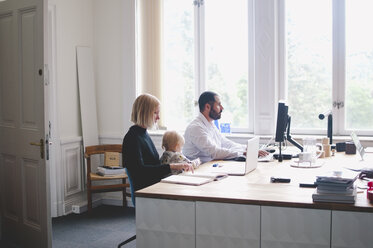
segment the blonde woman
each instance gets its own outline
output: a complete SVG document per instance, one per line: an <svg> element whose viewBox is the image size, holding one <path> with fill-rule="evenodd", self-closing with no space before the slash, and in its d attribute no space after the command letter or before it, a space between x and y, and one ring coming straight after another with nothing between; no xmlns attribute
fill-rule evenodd
<svg viewBox="0 0 373 248"><path fill-rule="evenodd" d="M160 103L156 97L149 94L142 94L136 98L132 108L131 120L134 124L128 131L123 140L123 164L126 168L132 180L132 183L135 191L146 187L156 183L171 173L171 170L184 170L186 171L193 170L193 166L185 162L181 163L160 164L159 155L147 131L148 128L152 128L159 119Z"/></svg>

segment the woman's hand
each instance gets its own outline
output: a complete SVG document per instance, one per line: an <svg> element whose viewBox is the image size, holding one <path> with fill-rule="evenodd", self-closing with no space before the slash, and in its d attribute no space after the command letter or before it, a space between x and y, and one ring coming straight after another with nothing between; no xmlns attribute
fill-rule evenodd
<svg viewBox="0 0 373 248"><path fill-rule="evenodd" d="M170 164L170 166L171 170L175 170L177 171L181 170L186 171L190 171L194 172L194 169L192 164L188 163L174 163Z"/></svg>

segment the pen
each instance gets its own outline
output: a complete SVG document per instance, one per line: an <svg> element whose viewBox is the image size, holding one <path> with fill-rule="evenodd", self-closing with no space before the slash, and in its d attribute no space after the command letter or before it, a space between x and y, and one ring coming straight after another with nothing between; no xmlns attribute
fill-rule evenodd
<svg viewBox="0 0 373 248"><path fill-rule="evenodd" d="M291 179L289 178L281 178L271 177L271 182L274 183L290 183Z"/></svg>
<svg viewBox="0 0 373 248"><path fill-rule="evenodd" d="M299 186L300 187L312 188L316 188L317 186L317 184L315 183L300 183Z"/></svg>

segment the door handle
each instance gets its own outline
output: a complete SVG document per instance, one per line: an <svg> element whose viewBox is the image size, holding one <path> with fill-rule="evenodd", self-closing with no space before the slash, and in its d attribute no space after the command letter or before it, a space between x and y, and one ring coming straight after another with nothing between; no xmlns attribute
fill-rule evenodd
<svg viewBox="0 0 373 248"><path fill-rule="evenodd" d="M41 159L44 159L44 140L42 139L40 139L40 143L32 142L30 142L30 145L37 146L41 147L40 148L40 155Z"/></svg>
<svg viewBox="0 0 373 248"><path fill-rule="evenodd" d="M38 146L42 146L42 143L30 142L30 145Z"/></svg>

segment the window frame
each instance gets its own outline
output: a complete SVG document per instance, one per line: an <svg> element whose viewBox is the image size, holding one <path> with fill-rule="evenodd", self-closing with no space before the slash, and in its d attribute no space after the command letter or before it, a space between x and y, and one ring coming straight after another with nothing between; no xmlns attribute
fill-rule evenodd
<svg viewBox="0 0 373 248"><path fill-rule="evenodd" d="M348 135L353 131L360 135L373 135L373 130L359 130L347 129L345 125L346 109L345 107L337 108L334 103L343 102L345 104L346 75L345 38L346 40L345 23L345 0L332 0L332 71L332 102L331 102L333 117L333 135ZM278 27L279 41L278 45L279 51L279 98L287 100L287 96L286 53L286 33L285 20L286 0L278 0ZM325 120L325 128L319 129L298 129L292 128L291 132L294 134L325 134L326 132L327 123Z"/></svg>
<svg viewBox="0 0 373 248"><path fill-rule="evenodd" d="M195 95L195 104L198 105L198 99L201 93L202 93L206 90L205 69L205 2L210 0L198 0L194 2L194 10L195 32L195 87L196 90ZM248 107L248 128L243 128L231 127L231 133L254 133L254 113L255 109L254 104L254 51L254 0L247 0L248 4L247 14L248 28L248 69ZM200 109L196 108L196 116L198 113ZM224 98L222 102L224 108Z"/></svg>

